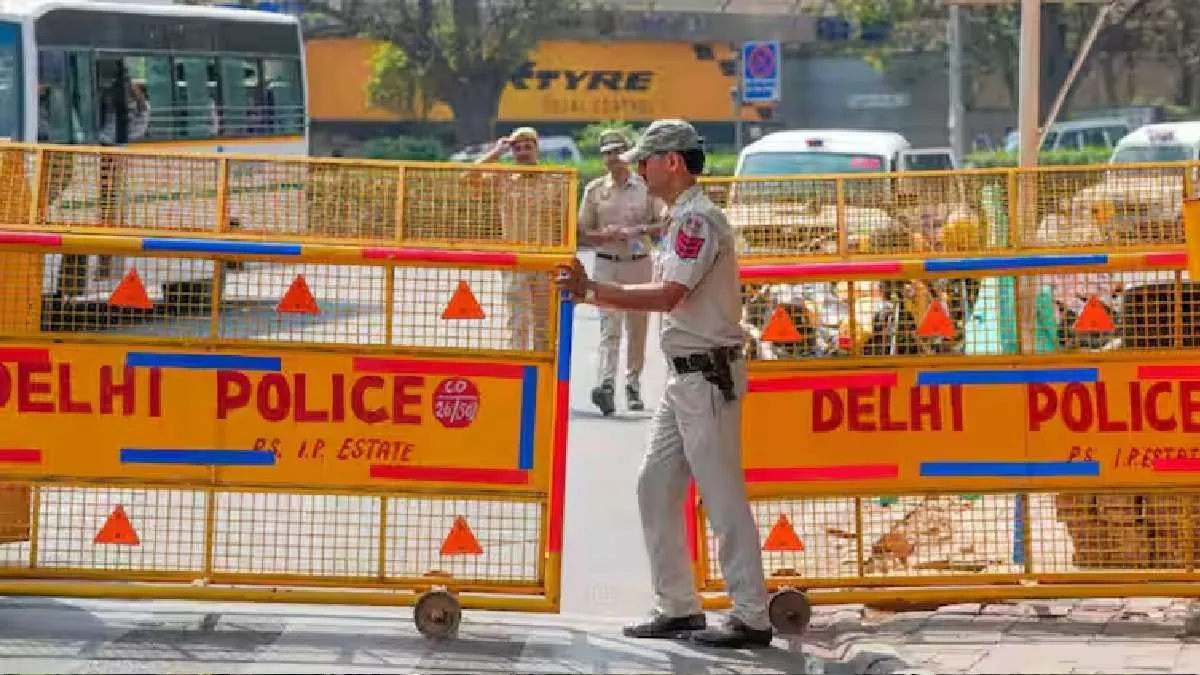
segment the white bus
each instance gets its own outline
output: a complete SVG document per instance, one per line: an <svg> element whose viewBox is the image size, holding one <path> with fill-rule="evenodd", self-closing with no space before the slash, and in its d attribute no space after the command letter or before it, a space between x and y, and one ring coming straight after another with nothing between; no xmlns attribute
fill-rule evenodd
<svg viewBox="0 0 1200 675"><path fill-rule="evenodd" d="M95 2L87 0L0 0L0 138L54 145L118 146L175 153L209 152L279 156L306 156L309 151L304 46L298 17L270 12L174 4L152 0ZM215 163L130 157L111 160L85 155L58 155L45 191L47 224L52 227L125 225L156 230L211 230L216 219ZM155 304L203 310L212 296L212 261L45 255L42 273L42 295L58 305L50 313L64 313L63 304L104 304L129 268L135 268ZM303 179L293 175L298 169L249 161L230 165L228 212L230 223L286 231L302 227L281 217L263 220L265 211L293 214L292 204L303 199Z"/></svg>
<svg viewBox="0 0 1200 675"><path fill-rule="evenodd" d="M160 3L93 2L88 0L0 0L0 137L31 142L98 145L114 143L140 147L279 155L308 154L304 50L298 18L269 12ZM107 114L106 93L123 83L131 94L131 114L125 139L117 138L112 116Z"/></svg>

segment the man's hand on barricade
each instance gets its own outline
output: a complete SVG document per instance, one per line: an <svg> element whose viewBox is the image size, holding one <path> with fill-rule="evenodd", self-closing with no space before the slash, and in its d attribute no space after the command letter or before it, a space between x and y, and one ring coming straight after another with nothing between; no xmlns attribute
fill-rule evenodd
<svg viewBox="0 0 1200 675"><path fill-rule="evenodd" d="M555 267L558 275L555 281L557 287L569 293L573 301L579 301L585 297L590 281L583 265L577 257L570 266L562 265Z"/></svg>
<svg viewBox="0 0 1200 675"><path fill-rule="evenodd" d="M642 226L626 226L617 228L617 238L621 240L628 240L640 238L644 233Z"/></svg>
<svg viewBox="0 0 1200 675"><path fill-rule="evenodd" d="M620 239L620 226L611 224L598 229L594 233L593 240L599 243L605 243L615 241Z"/></svg>

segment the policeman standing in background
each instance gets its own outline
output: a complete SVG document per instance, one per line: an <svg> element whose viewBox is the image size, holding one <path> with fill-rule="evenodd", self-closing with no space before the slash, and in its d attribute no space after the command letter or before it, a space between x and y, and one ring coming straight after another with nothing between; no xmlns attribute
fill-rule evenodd
<svg viewBox="0 0 1200 675"><path fill-rule="evenodd" d="M661 237L667 206L661 199L650 195L646 183L621 160L620 154L630 148L628 139L619 130L607 130L600 135L600 148L608 173L589 182L583 192L578 215L579 242L596 248L595 276L598 281L630 284L649 283L653 276L652 243ZM622 327L627 337L625 383L626 402L630 410L639 411L645 409L640 394L640 376L643 371L648 317L646 312L601 308L598 384L592 391L592 401L606 417L615 411L615 383Z"/></svg>
<svg viewBox="0 0 1200 675"><path fill-rule="evenodd" d="M663 259L653 283L626 285L590 280L579 260L560 270L558 285L579 300L600 306L662 313L661 348L668 361L668 378L662 399L652 419L649 446L640 470L637 494L657 605L648 620L625 627L627 637L672 638L686 632L701 645L737 648L770 645L773 634L767 611L768 596L764 577L758 532L748 501L741 459L742 399L746 391L746 363L742 360L741 291L735 241L726 217L706 196L696 181L704 166L703 140L689 123L681 120L659 120L650 125L636 147L621 158L636 166L652 192L670 205L668 233L663 241ZM683 517L689 478L694 478L716 535L720 566L733 606L722 627L708 629L693 579Z"/></svg>
<svg viewBox="0 0 1200 675"><path fill-rule="evenodd" d="M560 240L561 213L566 201L567 187L565 174L531 171L516 173L497 173L482 176L474 175L470 178L491 186L499 208L504 241L540 245L553 245ZM550 343L547 327L550 322L550 285L544 273L512 272L507 275L505 294L508 313L506 321L511 349L523 351L545 351ZM477 165L496 161L507 152L511 152L514 164L532 167L539 165L540 147L538 131L531 127L519 127L506 137L499 139L491 149L476 160Z"/></svg>

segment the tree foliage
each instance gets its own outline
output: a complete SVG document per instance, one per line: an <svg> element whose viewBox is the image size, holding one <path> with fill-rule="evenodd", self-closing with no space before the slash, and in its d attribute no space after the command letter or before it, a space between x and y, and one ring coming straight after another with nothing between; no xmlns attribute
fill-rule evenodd
<svg viewBox="0 0 1200 675"><path fill-rule="evenodd" d="M1127 61L1155 61L1173 65L1176 70L1175 94L1169 102L1194 111L1200 108L1200 3L1195 0L1141 0L1129 9L1122 26L1126 34L1125 39L1135 46L1136 50L1126 50ZM1131 98L1139 98L1135 83L1129 82L1124 93Z"/></svg>
<svg viewBox="0 0 1200 675"><path fill-rule="evenodd" d="M446 104L454 114L456 138L461 145L490 141L500 99L510 77L544 35L574 13L576 3L565 0L340 0L310 0L314 10L333 19L348 31L387 44L373 55L370 99L392 110L425 115L438 102Z"/></svg>
<svg viewBox="0 0 1200 675"><path fill-rule="evenodd" d="M1179 30L1182 14L1200 14L1200 3L1195 0L1118 0L1092 46L1088 66L1111 69L1113 63L1133 63L1133 54L1143 51L1147 43L1170 41L1164 36L1177 35L1175 43L1181 47L1184 40ZM1015 2L1007 5L964 6L960 10L963 19L964 66L969 100L972 88L982 77L997 76L1005 83L1012 104L1016 105L1019 80L1020 4ZM834 0L842 17L857 23L883 21L891 25L893 38L886 47L872 49L869 57L880 61L894 54L944 50L946 46L948 10L943 0ZM1063 2L1044 3L1041 8L1040 83L1039 99L1043 113L1047 112L1064 81L1101 6L1092 3Z"/></svg>
<svg viewBox="0 0 1200 675"><path fill-rule="evenodd" d="M577 147L586 156L593 156L599 154L599 137L605 131L611 129L622 131L626 134L631 143L635 143L642 131L630 123L620 120L608 120L594 123L586 126L575 137Z"/></svg>
<svg viewBox="0 0 1200 675"><path fill-rule="evenodd" d="M405 117L423 120L427 119L434 103L426 96L422 96L421 79L417 70L411 64L405 52L393 43L383 42L377 45L371 54L370 73L367 83L367 93L370 104L395 112Z"/></svg>

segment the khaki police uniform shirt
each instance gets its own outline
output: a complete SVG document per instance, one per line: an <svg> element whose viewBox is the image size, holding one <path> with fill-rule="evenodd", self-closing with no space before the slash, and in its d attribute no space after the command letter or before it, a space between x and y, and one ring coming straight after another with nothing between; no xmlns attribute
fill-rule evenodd
<svg viewBox="0 0 1200 675"><path fill-rule="evenodd" d="M533 172L526 174L499 173L494 184L497 190L496 195L500 208L500 216L505 240L515 243L533 245L562 245L565 241L563 229L567 190L566 180L562 175L546 172Z"/></svg>
<svg viewBox="0 0 1200 675"><path fill-rule="evenodd" d="M610 173L590 181L585 188L577 219L580 238L586 233L598 231L612 225L622 226L653 225L660 223L666 215L667 207L664 201L651 195L644 180L635 173L631 173L623 185L619 185ZM639 239L619 240L606 242L598 247L598 251L623 257L635 254L648 254L651 247L648 236Z"/></svg>
<svg viewBox="0 0 1200 675"><path fill-rule="evenodd" d="M733 232L723 212L714 205L697 184L681 194L670 213L671 226L662 243L662 260L656 272L659 281L680 283L688 288L689 292L672 311L662 316L661 348L668 357L680 356L724 346L742 346L746 336L740 322L742 310L739 268Z"/></svg>

